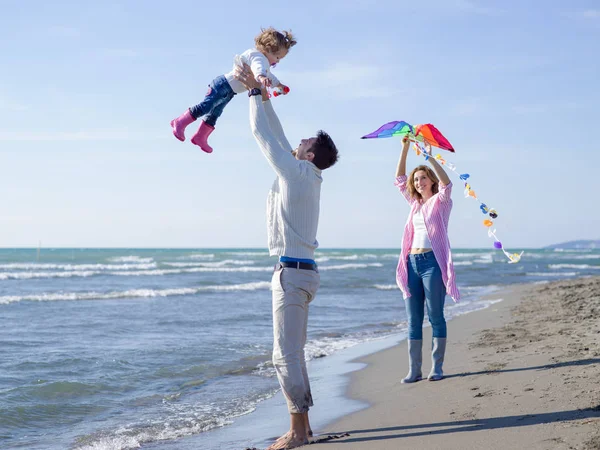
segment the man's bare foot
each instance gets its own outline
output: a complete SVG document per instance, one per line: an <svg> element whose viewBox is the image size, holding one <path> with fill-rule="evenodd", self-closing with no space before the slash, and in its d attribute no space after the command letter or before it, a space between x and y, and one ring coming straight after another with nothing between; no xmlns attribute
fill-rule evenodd
<svg viewBox="0 0 600 450"><path fill-rule="evenodd" d="M311 429L308 416L308 413L304 413L304 420L305 428L307 431L307 437L312 437L313 435L312 429Z"/></svg>
<svg viewBox="0 0 600 450"><path fill-rule="evenodd" d="M291 431L288 432L276 440L272 445L267 448L267 450L284 450L296 448L304 445L309 443L307 439L303 437L302 438L298 437Z"/></svg>

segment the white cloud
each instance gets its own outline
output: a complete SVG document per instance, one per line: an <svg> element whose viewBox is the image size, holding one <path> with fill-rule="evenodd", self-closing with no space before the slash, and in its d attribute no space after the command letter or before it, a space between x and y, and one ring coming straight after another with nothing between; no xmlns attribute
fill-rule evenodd
<svg viewBox="0 0 600 450"><path fill-rule="evenodd" d="M583 17L591 19L600 19L600 10L587 10L583 12Z"/></svg>

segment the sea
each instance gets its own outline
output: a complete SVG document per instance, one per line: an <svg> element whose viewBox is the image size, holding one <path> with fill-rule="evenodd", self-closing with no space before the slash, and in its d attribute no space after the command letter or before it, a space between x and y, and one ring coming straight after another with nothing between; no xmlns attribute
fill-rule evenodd
<svg viewBox="0 0 600 450"><path fill-rule="evenodd" d="M0 448L5 449L224 449L264 448L287 429L287 412L270 359L272 338L270 280L275 260L265 249L0 249ZM349 373L359 367L351 360L406 339L407 322L402 296L394 281L399 249L322 249L316 253L322 284L310 308L306 354L316 403L311 415L314 430L343 415L366 406L343 397ZM447 297L446 314L451 338L453 317L481 309L501 300L507 286L517 283L537 283L600 274L600 250L527 249L518 264L508 264L505 256L495 249L453 249L456 275L463 299L457 304Z"/></svg>

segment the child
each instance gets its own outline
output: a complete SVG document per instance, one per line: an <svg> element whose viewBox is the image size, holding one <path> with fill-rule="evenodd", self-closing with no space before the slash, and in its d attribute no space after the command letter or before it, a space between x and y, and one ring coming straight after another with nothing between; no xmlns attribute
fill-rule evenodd
<svg viewBox="0 0 600 450"><path fill-rule="evenodd" d="M280 88L284 90L285 86L270 72L270 68L286 56L290 48L297 43L290 31L280 32L271 27L267 29L261 29L261 33L255 38L255 48L247 50L238 58L237 54L233 70L227 74L219 76L213 80L202 103L192 107L179 117L171 121L174 136L181 141L185 140L184 132L186 127L198 118L204 117L198 130L191 139L192 143L199 146L205 152L210 153L214 150L208 145L207 140L209 136L214 130L215 124L225 107L237 93L245 92L246 88L234 77L237 65L241 62L249 65L256 79L265 87Z"/></svg>

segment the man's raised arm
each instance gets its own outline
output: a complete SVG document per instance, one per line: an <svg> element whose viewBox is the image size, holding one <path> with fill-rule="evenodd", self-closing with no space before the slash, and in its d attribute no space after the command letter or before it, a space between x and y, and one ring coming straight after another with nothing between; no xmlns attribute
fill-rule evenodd
<svg viewBox="0 0 600 450"><path fill-rule="evenodd" d="M271 106L269 101L263 102L262 97L258 95L255 95L250 97L250 125L254 136L261 150L274 170L280 175L290 177L298 174L298 162L291 153L291 147L284 134L280 123ZM273 115L269 118L266 108L270 108Z"/></svg>

